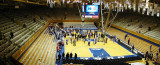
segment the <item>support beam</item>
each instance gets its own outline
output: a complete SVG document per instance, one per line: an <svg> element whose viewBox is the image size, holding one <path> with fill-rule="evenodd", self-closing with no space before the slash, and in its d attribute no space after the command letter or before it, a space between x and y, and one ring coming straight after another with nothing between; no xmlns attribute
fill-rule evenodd
<svg viewBox="0 0 160 65"><path fill-rule="evenodd" d="M111 6L109 6L109 11L106 22L105 21L104 30L106 31L109 20L110 15L111 11Z"/></svg>

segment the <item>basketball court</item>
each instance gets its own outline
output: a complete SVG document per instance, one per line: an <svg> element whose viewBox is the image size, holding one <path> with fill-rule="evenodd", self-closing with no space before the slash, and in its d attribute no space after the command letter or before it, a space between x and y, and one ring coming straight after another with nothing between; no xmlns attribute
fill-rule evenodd
<svg viewBox="0 0 160 65"><path fill-rule="evenodd" d="M101 58L110 59L122 58L129 57L133 57L138 56L130 51L132 50L130 50L121 45L116 42L115 42L109 38L108 37L107 43L101 42L97 42L97 44L94 44L94 41L91 41L90 46L88 46L88 41L85 41L85 44L82 38L81 40L80 37L78 41L76 41L76 46L73 46L73 42L72 45L70 39L69 40L67 36L66 38L68 39L68 45L65 44L63 49L62 47L62 50L64 50L65 54L70 53L72 53L74 57L75 52L76 54L77 52L78 59L103 59ZM102 38L101 39L102 41Z"/></svg>

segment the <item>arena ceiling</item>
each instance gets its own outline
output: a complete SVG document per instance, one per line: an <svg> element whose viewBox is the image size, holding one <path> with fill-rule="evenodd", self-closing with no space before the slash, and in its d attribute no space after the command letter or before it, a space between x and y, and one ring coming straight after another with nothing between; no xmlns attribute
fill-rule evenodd
<svg viewBox="0 0 160 65"><path fill-rule="evenodd" d="M62 2L63 1L67 1L65 2L70 1L70 2L77 1L87 2L91 2L100 1L98 0L0 0L0 5L10 5L21 4L21 5L25 4L29 4L42 5L47 5L48 4L47 1L54 1L58 3ZM127 1L132 2L130 3L135 3L136 1L136 3L149 1L149 2L153 3L160 4L160 0L103 0L103 2L115 2L115 1L119 2L123 4Z"/></svg>

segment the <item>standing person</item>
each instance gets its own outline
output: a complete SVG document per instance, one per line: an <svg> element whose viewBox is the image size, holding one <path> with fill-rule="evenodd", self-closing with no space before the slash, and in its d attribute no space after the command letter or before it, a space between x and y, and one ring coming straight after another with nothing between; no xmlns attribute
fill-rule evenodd
<svg viewBox="0 0 160 65"><path fill-rule="evenodd" d="M95 32L94 34L94 39L95 37Z"/></svg>
<svg viewBox="0 0 160 65"><path fill-rule="evenodd" d="M160 54L160 47L158 49Z"/></svg>
<svg viewBox="0 0 160 65"><path fill-rule="evenodd" d="M97 38L95 38L95 45L97 42Z"/></svg>
<svg viewBox="0 0 160 65"><path fill-rule="evenodd" d="M158 52L157 50L156 57L156 61L158 61Z"/></svg>
<svg viewBox="0 0 160 65"><path fill-rule="evenodd" d="M69 58L69 53L67 53L66 56L66 60L70 59Z"/></svg>
<svg viewBox="0 0 160 65"><path fill-rule="evenodd" d="M130 37L128 40L128 45L130 45Z"/></svg>
<svg viewBox="0 0 160 65"><path fill-rule="evenodd" d="M84 42L85 45L85 36L83 40Z"/></svg>
<svg viewBox="0 0 160 65"><path fill-rule="evenodd" d="M74 54L70 53L70 59L72 59L72 55Z"/></svg>
<svg viewBox="0 0 160 65"><path fill-rule="evenodd" d="M150 59L152 62L153 55L152 53Z"/></svg>
<svg viewBox="0 0 160 65"><path fill-rule="evenodd" d="M73 42L73 46L76 46L76 40L74 38Z"/></svg>
<svg viewBox="0 0 160 65"><path fill-rule="evenodd" d="M72 38L70 40L72 45Z"/></svg>
<svg viewBox="0 0 160 65"><path fill-rule="evenodd" d="M99 34L100 39L101 38L101 34Z"/></svg>
<svg viewBox="0 0 160 65"><path fill-rule="evenodd" d="M118 43L120 43L120 39L118 37Z"/></svg>
<svg viewBox="0 0 160 65"><path fill-rule="evenodd" d="M152 46L151 44L150 47L150 51L151 53Z"/></svg>
<svg viewBox="0 0 160 65"><path fill-rule="evenodd" d="M148 56L148 50L145 55L145 60L147 60Z"/></svg>
<svg viewBox="0 0 160 65"><path fill-rule="evenodd" d="M58 59L58 64L60 62L61 56L59 52Z"/></svg>
<svg viewBox="0 0 160 65"><path fill-rule="evenodd" d="M77 54L75 52L75 61L77 58Z"/></svg>
<svg viewBox="0 0 160 65"><path fill-rule="evenodd" d="M107 43L108 38L106 37L105 43L106 42Z"/></svg>
<svg viewBox="0 0 160 65"><path fill-rule="evenodd" d="M126 39L128 35L128 34L127 32L124 38L126 41Z"/></svg>
<svg viewBox="0 0 160 65"><path fill-rule="evenodd" d="M64 46L64 42L61 42L61 46L63 47Z"/></svg>
<svg viewBox="0 0 160 65"><path fill-rule="evenodd" d="M68 39L66 39L66 45L68 45Z"/></svg>
<svg viewBox="0 0 160 65"><path fill-rule="evenodd" d="M134 43L132 46L132 53L134 50Z"/></svg>
<svg viewBox="0 0 160 65"><path fill-rule="evenodd" d="M64 59L65 53L63 51L62 55L62 59Z"/></svg>
<svg viewBox="0 0 160 65"><path fill-rule="evenodd" d="M79 35L76 37L77 39L78 42Z"/></svg>
<svg viewBox="0 0 160 65"><path fill-rule="evenodd" d="M146 61L146 65L149 65L148 61Z"/></svg>
<svg viewBox="0 0 160 65"><path fill-rule="evenodd" d="M90 39L88 39L88 46L90 46Z"/></svg>
<svg viewBox="0 0 160 65"><path fill-rule="evenodd" d="M116 35L114 35L114 39L116 42Z"/></svg>
<svg viewBox="0 0 160 65"><path fill-rule="evenodd" d="M75 34L75 40L77 37L76 32Z"/></svg>
<svg viewBox="0 0 160 65"><path fill-rule="evenodd" d="M105 37L103 43L104 41L104 46L105 44Z"/></svg>

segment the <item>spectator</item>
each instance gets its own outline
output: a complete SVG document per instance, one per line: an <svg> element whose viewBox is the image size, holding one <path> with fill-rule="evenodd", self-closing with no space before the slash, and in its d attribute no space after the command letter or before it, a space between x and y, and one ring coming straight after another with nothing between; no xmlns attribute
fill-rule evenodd
<svg viewBox="0 0 160 65"><path fill-rule="evenodd" d="M152 62L153 55L152 53L150 59Z"/></svg>
<svg viewBox="0 0 160 65"><path fill-rule="evenodd" d="M57 45L57 50L59 53L60 48L58 42Z"/></svg>
<svg viewBox="0 0 160 65"><path fill-rule="evenodd" d="M105 44L105 37L103 43L104 41L104 46Z"/></svg>
<svg viewBox="0 0 160 65"><path fill-rule="evenodd" d="M76 40L74 38L73 42L73 46L76 46Z"/></svg>
<svg viewBox="0 0 160 65"><path fill-rule="evenodd" d="M95 45L97 42L97 38L95 38Z"/></svg>
<svg viewBox="0 0 160 65"><path fill-rule="evenodd" d="M64 59L65 53L63 51L62 55L62 59Z"/></svg>
<svg viewBox="0 0 160 65"><path fill-rule="evenodd" d="M70 59L72 59L72 55L74 54L70 53Z"/></svg>
<svg viewBox="0 0 160 65"><path fill-rule="evenodd" d="M67 53L66 56L66 60L70 59L69 58L69 53Z"/></svg>
<svg viewBox="0 0 160 65"><path fill-rule="evenodd" d="M141 33L140 29L138 33Z"/></svg>
<svg viewBox="0 0 160 65"><path fill-rule="evenodd" d="M152 45L150 45L150 53L151 51Z"/></svg>
<svg viewBox="0 0 160 65"><path fill-rule="evenodd" d="M94 34L94 39L95 37L95 32Z"/></svg>
<svg viewBox="0 0 160 65"><path fill-rule="evenodd" d="M60 62L61 56L59 52L58 59L58 64Z"/></svg>
<svg viewBox="0 0 160 65"><path fill-rule="evenodd" d="M146 61L146 65L149 65L148 61Z"/></svg>
<svg viewBox="0 0 160 65"><path fill-rule="evenodd" d="M126 41L126 39L128 35L128 34L127 32L124 38Z"/></svg>
<svg viewBox="0 0 160 65"><path fill-rule="evenodd" d="M148 30L149 31L151 31L151 27L149 25Z"/></svg>
<svg viewBox="0 0 160 65"><path fill-rule="evenodd" d="M80 35L80 34L76 37L76 38L78 42L78 39Z"/></svg>
<svg viewBox="0 0 160 65"><path fill-rule="evenodd" d="M134 50L134 43L132 46L132 53Z"/></svg>
<svg viewBox="0 0 160 65"><path fill-rule="evenodd" d="M68 39L66 39L66 45L68 45Z"/></svg>
<svg viewBox="0 0 160 65"><path fill-rule="evenodd" d="M11 30L10 34L10 38L11 40L14 36L13 32Z"/></svg>
<svg viewBox="0 0 160 65"><path fill-rule="evenodd" d="M26 28L27 26L27 24L25 22L23 25L23 28Z"/></svg>
<svg viewBox="0 0 160 65"><path fill-rule="evenodd" d="M90 39L88 39L88 46L90 46Z"/></svg>
<svg viewBox="0 0 160 65"><path fill-rule="evenodd" d="M142 23L139 27L140 28L144 27L143 26Z"/></svg>
<svg viewBox="0 0 160 65"><path fill-rule="evenodd" d="M70 39L71 41L71 45L72 43L72 38Z"/></svg>
<svg viewBox="0 0 160 65"><path fill-rule="evenodd" d="M130 25L131 24L128 24L128 28Z"/></svg>
<svg viewBox="0 0 160 65"><path fill-rule="evenodd" d="M10 20L14 22L15 19L14 18L10 18L12 19Z"/></svg>
<svg viewBox="0 0 160 65"><path fill-rule="evenodd" d="M114 35L114 39L116 42L116 35Z"/></svg>
<svg viewBox="0 0 160 65"><path fill-rule="evenodd" d="M85 45L85 36L83 40L84 42Z"/></svg>
<svg viewBox="0 0 160 65"><path fill-rule="evenodd" d="M130 37L128 40L128 45L130 45Z"/></svg>
<svg viewBox="0 0 160 65"><path fill-rule="evenodd" d="M160 54L160 47L158 49Z"/></svg>
<svg viewBox="0 0 160 65"><path fill-rule="evenodd" d="M145 60L147 60L148 56L148 50L145 55Z"/></svg>
<svg viewBox="0 0 160 65"><path fill-rule="evenodd" d="M75 61L77 58L77 54L75 52Z"/></svg>
<svg viewBox="0 0 160 65"><path fill-rule="evenodd" d="M158 61L158 52L157 50L156 57L156 61Z"/></svg>
<svg viewBox="0 0 160 65"><path fill-rule="evenodd" d="M61 42L62 48L64 46L64 42Z"/></svg>
<svg viewBox="0 0 160 65"><path fill-rule="evenodd" d="M120 39L118 37L118 43L120 43Z"/></svg>
<svg viewBox="0 0 160 65"><path fill-rule="evenodd" d="M76 32L74 35L75 35L75 38L77 38Z"/></svg>
<svg viewBox="0 0 160 65"><path fill-rule="evenodd" d="M36 22L36 19L34 17L33 22Z"/></svg>

